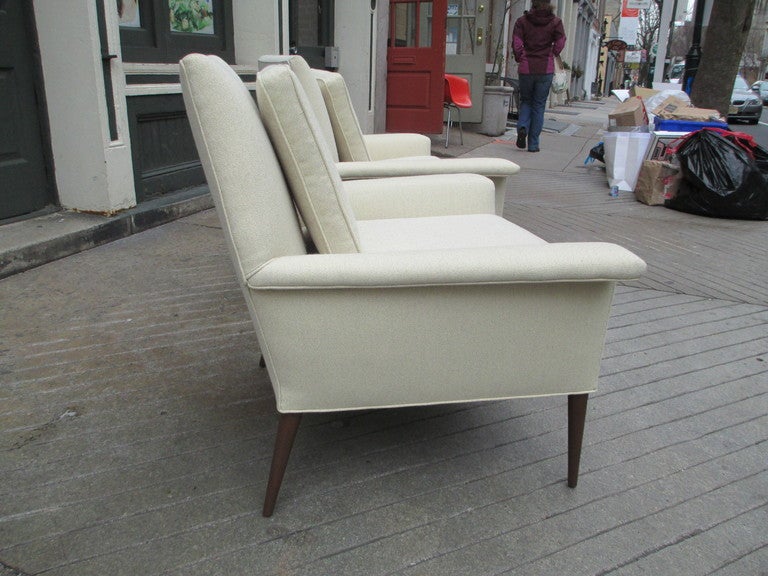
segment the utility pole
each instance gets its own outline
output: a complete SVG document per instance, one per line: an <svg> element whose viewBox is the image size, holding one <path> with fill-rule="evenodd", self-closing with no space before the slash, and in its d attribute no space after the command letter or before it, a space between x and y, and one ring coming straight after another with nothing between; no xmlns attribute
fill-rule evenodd
<svg viewBox="0 0 768 576"><path fill-rule="evenodd" d="M653 82L663 82L666 69L666 62L669 50L669 42L674 25L673 24L677 9L678 0L664 0L662 6L660 18L660 24L656 57L656 62L654 71Z"/></svg>
<svg viewBox="0 0 768 576"><path fill-rule="evenodd" d="M703 25L705 6L705 0L697 0L695 6L695 11L693 35L692 44L686 56L685 72L682 81L682 87L684 91L690 95L692 85L696 75L701 57L701 36Z"/></svg>

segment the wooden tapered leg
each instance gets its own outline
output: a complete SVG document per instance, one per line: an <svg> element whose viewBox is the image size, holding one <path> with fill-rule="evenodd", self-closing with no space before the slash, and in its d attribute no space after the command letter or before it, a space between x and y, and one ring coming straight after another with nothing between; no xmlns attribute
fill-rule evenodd
<svg viewBox="0 0 768 576"><path fill-rule="evenodd" d="M266 366L265 360L263 354L260 356L259 367L261 368L265 368Z"/></svg>
<svg viewBox="0 0 768 576"><path fill-rule="evenodd" d="M268 517L272 515L295 437L303 414L297 413L280 414L270 473L263 508L263 516Z"/></svg>
<svg viewBox="0 0 768 576"><path fill-rule="evenodd" d="M581 451L587 407L588 394L568 395L568 474L567 485L572 488L576 487L578 479Z"/></svg>

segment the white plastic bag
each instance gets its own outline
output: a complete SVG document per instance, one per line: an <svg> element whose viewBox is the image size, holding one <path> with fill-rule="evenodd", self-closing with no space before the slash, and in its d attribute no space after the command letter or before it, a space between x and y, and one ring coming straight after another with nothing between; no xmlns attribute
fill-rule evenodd
<svg viewBox="0 0 768 576"><path fill-rule="evenodd" d="M634 191L640 170L652 138L651 133L637 132L607 132L603 133L604 153L608 183L610 187L617 186L619 190L629 192Z"/></svg>
<svg viewBox="0 0 768 576"><path fill-rule="evenodd" d="M555 69L551 86L551 91L556 94L560 94L567 91L568 85L568 76L562 64L562 59L558 56L554 58Z"/></svg>

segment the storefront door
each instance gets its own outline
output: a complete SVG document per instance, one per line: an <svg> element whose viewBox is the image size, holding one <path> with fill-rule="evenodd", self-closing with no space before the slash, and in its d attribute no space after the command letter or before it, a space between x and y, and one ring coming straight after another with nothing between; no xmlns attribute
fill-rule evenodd
<svg viewBox="0 0 768 576"><path fill-rule="evenodd" d="M488 0L448 0L448 14L446 28L446 72L460 76L469 81L471 89L472 108L462 112L463 120L467 122L480 122L481 118L487 58L487 46L494 40L488 37L489 29L488 24L489 4Z"/></svg>
<svg viewBox="0 0 768 576"><path fill-rule="evenodd" d="M390 0L390 22L387 55L387 113L386 128L388 132L440 133L442 129L446 28L446 0Z"/></svg>
<svg viewBox="0 0 768 576"><path fill-rule="evenodd" d="M36 80L31 20L27 18L32 6L23 0L0 1L0 220L31 213L53 203L52 187L46 171L46 162L38 103L43 101L40 87Z"/></svg>

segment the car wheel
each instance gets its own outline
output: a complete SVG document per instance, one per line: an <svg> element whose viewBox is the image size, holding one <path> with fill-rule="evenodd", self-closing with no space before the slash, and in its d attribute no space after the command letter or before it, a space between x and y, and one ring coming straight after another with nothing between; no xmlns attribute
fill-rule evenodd
<svg viewBox="0 0 768 576"><path fill-rule="evenodd" d="M758 124L759 120L759 118L755 118L753 119L749 119L748 122L749 124L754 125Z"/></svg>

